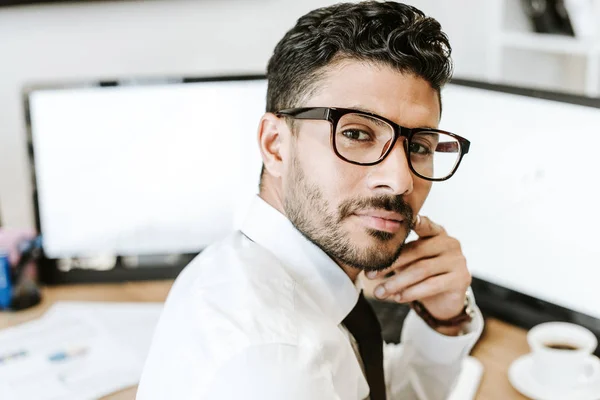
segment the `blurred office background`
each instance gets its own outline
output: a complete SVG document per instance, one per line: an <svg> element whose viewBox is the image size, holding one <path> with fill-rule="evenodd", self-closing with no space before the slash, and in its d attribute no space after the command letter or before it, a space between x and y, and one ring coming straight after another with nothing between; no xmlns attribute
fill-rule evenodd
<svg viewBox="0 0 600 400"><path fill-rule="evenodd" d="M131 1L56 2L23 6L0 7L0 210L4 226L9 227L33 226L34 221L24 128L22 88L29 83L72 81L117 77L166 76L194 76L248 73L262 73L275 44L300 15L314 8L336 3L328 0L147 0ZM574 38L564 36L542 37L530 33L535 29L526 14L520 0L454 0L450 1L412 0L413 4L439 20L451 39L457 77L488 81L506 82L596 96L600 92L598 39ZM596 8L595 21L600 20L599 1L590 1Z"/></svg>

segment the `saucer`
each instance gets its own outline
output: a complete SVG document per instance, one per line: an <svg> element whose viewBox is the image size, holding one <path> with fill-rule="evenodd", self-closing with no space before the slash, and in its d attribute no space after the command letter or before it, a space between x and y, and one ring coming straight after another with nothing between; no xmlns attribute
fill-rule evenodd
<svg viewBox="0 0 600 400"><path fill-rule="evenodd" d="M600 377L589 384L582 387L578 387L571 389L563 389L559 390L543 384L537 381L531 374L533 359L533 355L530 353L520 357L511 364L508 373L508 377L511 384L514 388L522 394L532 399L539 400L600 400ZM600 359L594 356L591 356L596 363L600 364Z"/></svg>

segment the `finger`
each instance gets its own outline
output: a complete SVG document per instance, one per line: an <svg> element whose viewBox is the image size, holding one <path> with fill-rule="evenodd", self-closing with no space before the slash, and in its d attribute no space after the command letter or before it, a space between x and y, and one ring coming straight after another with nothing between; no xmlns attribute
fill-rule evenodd
<svg viewBox="0 0 600 400"><path fill-rule="evenodd" d="M383 283L376 287L374 292L377 297L382 298L381 295L388 297L402 292L409 287L435 276L448 272L452 269L448 266L452 264L452 260L446 260L438 258L419 260L400 272L396 273L393 277L386 279ZM382 287L385 293L378 289Z"/></svg>
<svg viewBox="0 0 600 400"><path fill-rule="evenodd" d="M379 279L386 277L391 274L393 274L395 270L395 266L393 265L383 270L375 271L369 271L364 274L367 278L372 280Z"/></svg>
<svg viewBox="0 0 600 400"><path fill-rule="evenodd" d="M381 271L370 271L364 275L369 279L380 279L386 276L392 272L399 272L420 259L432 258L440 255L444 252L451 249L455 245L454 240L459 247L459 243L455 240L446 236L439 236L425 239L419 239L405 244L399 256L391 266Z"/></svg>
<svg viewBox="0 0 600 400"><path fill-rule="evenodd" d="M426 216L418 216L415 224L413 230L420 238L423 238L435 236L446 233L442 226L435 223Z"/></svg>
<svg viewBox="0 0 600 400"><path fill-rule="evenodd" d="M453 289L455 285L456 278L454 273L445 273L427 279L407 288L400 293L394 296L394 300L404 302L411 302L417 300L421 300L441 294Z"/></svg>
<svg viewBox="0 0 600 400"><path fill-rule="evenodd" d="M428 238L415 240L415 241L408 243L404 246L398 258L394 262L392 267L396 270L401 270L413 263L419 260L438 256L451 249L454 244L450 243L454 240L446 236L437 236Z"/></svg>

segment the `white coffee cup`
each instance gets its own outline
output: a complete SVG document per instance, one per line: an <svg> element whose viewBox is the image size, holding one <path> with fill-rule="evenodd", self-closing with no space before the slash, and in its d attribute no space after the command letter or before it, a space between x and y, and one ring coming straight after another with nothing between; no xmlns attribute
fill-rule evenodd
<svg viewBox="0 0 600 400"><path fill-rule="evenodd" d="M600 370L599 363L595 361L592 354L598 345L598 341L592 332L585 328L575 324L560 322L548 322L536 326L528 332L527 339L533 353L533 366L532 375L538 382L551 388L566 389L584 386L600 378ZM557 349L557 347L567 346L573 349Z"/></svg>

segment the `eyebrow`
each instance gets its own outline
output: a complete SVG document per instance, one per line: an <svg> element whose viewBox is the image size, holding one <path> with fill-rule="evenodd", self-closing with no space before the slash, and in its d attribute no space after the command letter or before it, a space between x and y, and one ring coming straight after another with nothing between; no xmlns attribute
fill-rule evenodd
<svg viewBox="0 0 600 400"><path fill-rule="evenodd" d="M359 105L355 105L350 107L348 107L355 110L364 112L372 114L383 117L378 113L366 107ZM415 127L417 128L434 129L438 129L437 127L426 125L422 126ZM384 117L385 118L391 121L392 121L390 118Z"/></svg>
<svg viewBox="0 0 600 400"><path fill-rule="evenodd" d="M367 120L381 127L382 126L386 127L389 129L391 126L383 120L375 119L365 115L355 114L355 115L360 117L360 119L365 120ZM372 114L379 115L365 110L360 109L354 109L358 111L367 112Z"/></svg>
<svg viewBox="0 0 600 400"><path fill-rule="evenodd" d="M419 134L417 135L422 136L430 136L432 137L439 138L440 134L437 132L433 132L421 131L417 133Z"/></svg>

